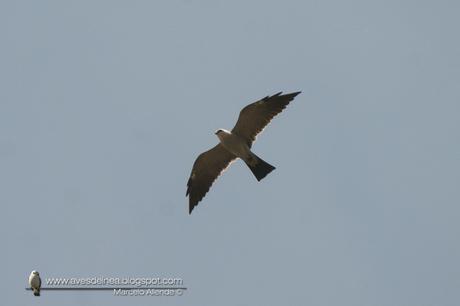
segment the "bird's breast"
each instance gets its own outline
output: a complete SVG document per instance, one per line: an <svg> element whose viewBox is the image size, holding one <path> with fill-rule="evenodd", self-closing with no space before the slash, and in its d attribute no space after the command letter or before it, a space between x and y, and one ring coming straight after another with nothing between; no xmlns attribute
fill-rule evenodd
<svg viewBox="0 0 460 306"><path fill-rule="evenodd" d="M220 141L224 148L233 154L243 159L248 156L250 155L250 150L246 143L243 139L236 135L232 134L226 134L222 136L224 137L219 137Z"/></svg>

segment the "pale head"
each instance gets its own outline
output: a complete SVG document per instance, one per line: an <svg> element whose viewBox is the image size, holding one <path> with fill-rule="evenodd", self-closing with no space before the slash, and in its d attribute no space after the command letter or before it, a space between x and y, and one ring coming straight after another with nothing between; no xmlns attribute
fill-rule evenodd
<svg viewBox="0 0 460 306"><path fill-rule="evenodd" d="M229 132L223 129L219 129L215 131L215 135L219 135L221 133L226 133L224 132L228 133L229 133Z"/></svg>
<svg viewBox="0 0 460 306"><path fill-rule="evenodd" d="M216 134L218 138L221 139L227 135L229 135L232 133L224 129L219 129L215 132L215 136Z"/></svg>

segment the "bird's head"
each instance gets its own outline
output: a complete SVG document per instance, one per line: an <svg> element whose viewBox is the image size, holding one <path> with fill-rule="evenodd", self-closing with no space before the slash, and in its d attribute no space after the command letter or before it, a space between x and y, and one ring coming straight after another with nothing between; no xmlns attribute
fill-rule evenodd
<svg viewBox="0 0 460 306"><path fill-rule="evenodd" d="M222 141L227 135L231 134L230 132L223 129L218 129L215 133L216 136Z"/></svg>
<svg viewBox="0 0 460 306"><path fill-rule="evenodd" d="M32 274L37 275L39 275L39 272L34 270L33 272L32 270Z"/></svg>
<svg viewBox="0 0 460 306"><path fill-rule="evenodd" d="M215 133L215 135L227 134L231 134L230 132L224 129L218 129Z"/></svg>

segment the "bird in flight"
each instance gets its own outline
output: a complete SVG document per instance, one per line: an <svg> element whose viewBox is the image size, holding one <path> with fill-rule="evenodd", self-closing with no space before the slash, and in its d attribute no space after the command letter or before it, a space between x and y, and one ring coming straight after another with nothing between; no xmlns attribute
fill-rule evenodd
<svg viewBox="0 0 460 306"><path fill-rule="evenodd" d="M187 185L186 196L189 196L189 215L207 193L213 183L217 178L232 162L238 158L242 159L252 172L258 181L262 180L268 174L276 168L260 158L251 151L251 147L257 136L266 127L273 117L280 113L300 92L296 92L288 94L283 94L279 92L248 105L241 110L236 124L231 131L220 129L215 132L220 142L213 148L199 155L195 161Z"/></svg>
<svg viewBox="0 0 460 306"><path fill-rule="evenodd" d="M30 287L33 291L34 296L40 296L41 282L41 280L38 272L36 271L32 271L29 277L29 285Z"/></svg>

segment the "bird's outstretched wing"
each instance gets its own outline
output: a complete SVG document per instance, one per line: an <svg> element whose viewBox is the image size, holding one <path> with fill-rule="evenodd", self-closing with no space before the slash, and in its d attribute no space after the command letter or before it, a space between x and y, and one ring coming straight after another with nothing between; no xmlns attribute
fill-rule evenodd
<svg viewBox="0 0 460 306"><path fill-rule="evenodd" d="M189 213L191 213L193 209L209 190L212 184L223 171L229 166L232 161L236 159L236 156L229 152L220 144L219 144L211 149L199 155L194 163L190 177L187 184L187 189L186 196L189 195Z"/></svg>
<svg viewBox="0 0 460 306"><path fill-rule="evenodd" d="M241 110L238 120L231 132L245 139L249 147L250 147L255 140L257 135L266 127L273 117L280 113L300 92L296 92L282 95L282 91L272 96L268 96L258 101L248 105Z"/></svg>

